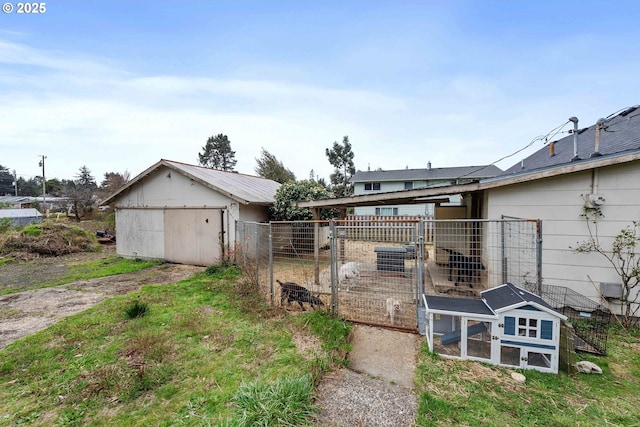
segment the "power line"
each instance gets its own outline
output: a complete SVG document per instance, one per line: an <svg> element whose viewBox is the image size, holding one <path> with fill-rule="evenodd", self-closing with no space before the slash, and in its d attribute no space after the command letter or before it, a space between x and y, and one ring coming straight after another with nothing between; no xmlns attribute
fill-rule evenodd
<svg viewBox="0 0 640 427"><path fill-rule="evenodd" d="M480 167L466 174L460 176L456 178L456 180L462 178L480 171L490 166L492 166L523 151L532 146L536 141L543 140L547 143L551 139L561 132L562 128L567 125L570 121L568 120L560 125L554 128L545 135L540 135L534 138L525 146L510 154L499 159L495 161L490 164Z"/></svg>

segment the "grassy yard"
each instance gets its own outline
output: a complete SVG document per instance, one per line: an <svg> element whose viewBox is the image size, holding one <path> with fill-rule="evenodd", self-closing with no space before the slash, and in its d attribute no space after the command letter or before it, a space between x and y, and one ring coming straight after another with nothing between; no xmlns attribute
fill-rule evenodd
<svg viewBox="0 0 640 427"><path fill-rule="evenodd" d="M0 351L0 425L99 425L120 426L143 425L175 426L186 425L308 425L314 410L312 403L313 387L323 371L334 363L341 363L348 348L349 325L321 312L295 316L270 308L263 303L238 294L237 271L222 269L213 274L203 273L174 285L147 286L137 293L109 299L94 307L13 344ZM301 350L295 345L299 336L314 337L315 346Z"/></svg>
<svg viewBox="0 0 640 427"><path fill-rule="evenodd" d="M478 426L640 426L640 330L628 331L615 328L610 333L608 357L577 355L598 364L603 370L603 375L574 374L570 376L564 373L556 375L540 373L532 370L518 371L526 376L526 383L517 383L511 379L509 370L473 362L442 359L424 349L420 355L416 379L419 393L419 410L418 425L423 426L448 426L455 425Z"/></svg>
<svg viewBox="0 0 640 427"><path fill-rule="evenodd" d="M269 307L265 302L248 297L247 284L234 268L219 268L172 285L146 286L136 293L113 298L0 350L0 426L29 425L61 425L128 426L132 425L187 426L303 426L312 424L314 387L322 374L334 364L342 364L348 349L349 324L320 311L294 315ZM554 375L522 370L527 382L515 383L507 369L466 361L445 360L428 352L425 345L419 355L415 382L419 405L418 426L640 426L640 331L613 329L610 335L608 357L583 356L604 368L604 375ZM97 265L79 265L76 278L93 271L126 271L143 266L127 260L107 260Z"/></svg>

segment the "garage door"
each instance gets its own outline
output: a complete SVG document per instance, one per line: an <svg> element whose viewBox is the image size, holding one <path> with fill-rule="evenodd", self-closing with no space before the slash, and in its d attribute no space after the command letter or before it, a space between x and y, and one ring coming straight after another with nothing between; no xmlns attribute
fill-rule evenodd
<svg viewBox="0 0 640 427"><path fill-rule="evenodd" d="M165 211L164 220L165 240L164 244L165 250L165 259L170 262L207 266L213 264L221 259L222 214L224 211L220 209L170 209Z"/></svg>

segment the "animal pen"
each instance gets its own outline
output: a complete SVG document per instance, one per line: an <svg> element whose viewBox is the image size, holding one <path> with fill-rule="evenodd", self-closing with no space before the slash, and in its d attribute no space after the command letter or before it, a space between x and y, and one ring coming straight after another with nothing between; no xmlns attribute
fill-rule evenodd
<svg viewBox="0 0 640 427"><path fill-rule="evenodd" d="M236 255L255 279L263 296L274 304L281 304L279 282L292 282L302 286L324 303L324 307L348 321L424 333L425 324L423 294L459 297L480 296L481 291L509 282L525 288L541 286L540 221L513 219L491 220L439 220L415 218L373 216L366 219L323 221L306 221L259 223L237 222ZM287 309L301 310L295 303Z"/></svg>

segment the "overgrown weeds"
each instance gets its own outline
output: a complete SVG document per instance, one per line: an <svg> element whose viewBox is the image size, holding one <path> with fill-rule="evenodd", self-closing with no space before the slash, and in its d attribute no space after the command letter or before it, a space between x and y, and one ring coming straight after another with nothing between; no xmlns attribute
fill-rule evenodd
<svg viewBox="0 0 640 427"><path fill-rule="evenodd" d="M57 256L80 252L94 252L101 251L101 247L94 235L78 227L48 221L38 224L33 224L25 227L17 231L11 231L4 235L0 242L0 253L6 254L17 253L24 253L41 256Z"/></svg>

